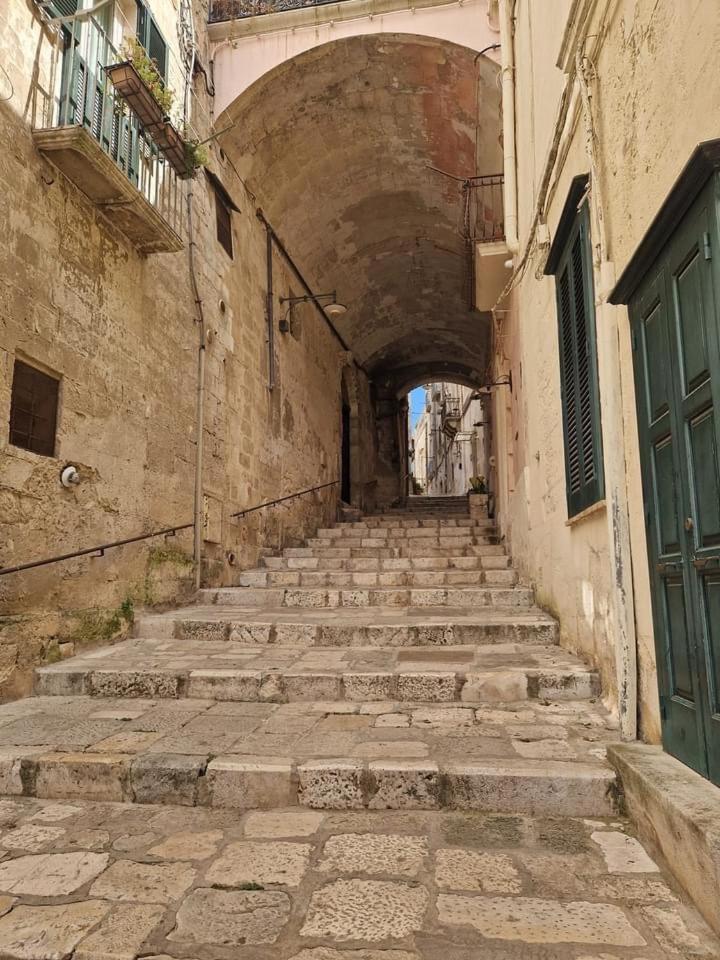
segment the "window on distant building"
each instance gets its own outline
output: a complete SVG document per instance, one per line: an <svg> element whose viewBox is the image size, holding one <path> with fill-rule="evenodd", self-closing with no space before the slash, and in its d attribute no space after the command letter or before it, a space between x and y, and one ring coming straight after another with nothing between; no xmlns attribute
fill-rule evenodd
<svg viewBox="0 0 720 960"><path fill-rule="evenodd" d="M600 411L597 367L592 260L587 203L582 201L587 189L587 176L575 178L561 218L545 271L555 275L558 319L562 409L564 432L568 516L573 517L604 497L604 488Z"/></svg>
<svg viewBox="0 0 720 960"><path fill-rule="evenodd" d="M20 360L15 359L11 398L9 442L13 445L47 456L54 456L59 388L59 380L39 370Z"/></svg>

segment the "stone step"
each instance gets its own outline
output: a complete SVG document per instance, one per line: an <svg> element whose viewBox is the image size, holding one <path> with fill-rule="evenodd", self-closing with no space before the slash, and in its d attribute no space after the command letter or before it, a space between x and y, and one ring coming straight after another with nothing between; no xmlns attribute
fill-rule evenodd
<svg viewBox="0 0 720 960"><path fill-rule="evenodd" d="M262 568L242 572L238 578L240 587L286 586L347 588L354 587L395 587L428 588L489 585L494 586L513 587L517 581L517 572L511 569L492 570L472 569L468 570L412 571L395 570L386 572L370 571L361 571L354 573L350 571L319 569L291 569L270 570Z"/></svg>
<svg viewBox="0 0 720 960"><path fill-rule="evenodd" d="M448 539L451 543L458 539L465 539L469 537L481 537L494 535L496 531L495 525L484 525L442 526L421 524L409 526L392 525L380 526L354 525L338 525L331 527L318 529L316 536L320 538L343 539L381 538L386 539L398 538L403 539L427 539L440 537Z"/></svg>
<svg viewBox="0 0 720 960"><path fill-rule="evenodd" d="M472 611L447 607L436 613L427 608L373 608L370 616L367 607L324 609L253 608L211 605L198 605L161 614L144 614L137 617L134 629L137 637L165 639L173 637L203 640L231 640L249 644L275 644L299 646L359 646L382 647L515 643L558 644L558 623L538 608L508 609L487 608Z"/></svg>
<svg viewBox="0 0 720 960"><path fill-rule="evenodd" d="M420 703L221 703L211 700L98 699L79 697L37 697L0 706L0 783L3 794L53 799L75 799L210 806L242 810L299 805L321 809L468 809L515 814L594 817L613 814L614 774L604 758L605 746L618 738L600 707L572 702L549 704L539 701L476 708Z"/></svg>
<svg viewBox="0 0 720 960"><path fill-rule="evenodd" d="M428 557L505 556L505 548L500 544L469 544L457 545L451 548L436 544L410 540L407 545L391 547L369 546L346 547L330 546L320 546L288 547L283 550L283 557L309 557L314 556L326 558L376 558L380 559Z"/></svg>
<svg viewBox="0 0 720 960"><path fill-rule="evenodd" d="M430 557L419 556L382 558L376 557L353 558L317 557L311 553L298 556L282 557L273 556L262 558L261 565L272 570L297 570L366 572L378 571L382 573L399 571L414 572L473 571L482 570L504 570L510 567L510 557L501 553L488 555L463 557L442 555Z"/></svg>
<svg viewBox="0 0 720 960"><path fill-rule="evenodd" d="M392 588L368 586L329 589L325 587L274 586L256 587L240 587L200 590L198 598L200 602L235 606L323 608L354 607L466 607L470 608L489 607L528 608L534 603L534 593L530 588L516 586L504 587L483 586L479 587L407 588L398 587ZM355 574L357 579L369 575Z"/></svg>
<svg viewBox="0 0 720 960"><path fill-rule="evenodd" d="M421 528L416 528L422 536L401 537L393 536L367 536L359 537L347 536L325 537L319 536L308 538L305 543L306 547L317 548L327 547L360 548L372 547L389 548L421 547L426 545L432 547L441 547L450 552L471 545L479 545L494 544L498 542L496 537L468 534L458 528L458 535L452 537L429 535Z"/></svg>
<svg viewBox="0 0 720 960"><path fill-rule="evenodd" d="M489 703L537 699L578 700L594 698L599 692L598 675L576 658L553 646L450 647L438 648L416 647L381 650L374 648L313 648L311 652L288 646L259 651L233 642L132 639L95 652L35 670L36 695L60 696L87 695L103 697L188 698L243 702L350 701L356 702L401 701Z"/></svg>
<svg viewBox="0 0 720 960"><path fill-rule="evenodd" d="M375 516L366 516L359 520L342 521L335 524L332 529L340 528L344 530L365 529L384 529L407 528L439 529L443 530L456 528L467 529L485 529L490 528L495 529L494 521L482 520L476 520L469 517L414 518L401 520L393 517Z"/></svg>

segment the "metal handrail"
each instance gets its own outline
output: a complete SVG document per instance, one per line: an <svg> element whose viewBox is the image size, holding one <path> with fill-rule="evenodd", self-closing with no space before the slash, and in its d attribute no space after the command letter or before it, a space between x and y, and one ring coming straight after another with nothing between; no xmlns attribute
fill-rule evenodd
<svg viewBox="0 0 720 960"><path fill-rule="evenodd" d="M327 483L306 489L290 495L272 500L256 506L239 511L230 515L232 518L237 517L241 518L249 514L267 507L272 506L303 495L337 485L341 482L338 479Z"/></svg>
<svg viewBox="0 0 720 960"><path fill-rule="evenodd" d="M102 544L61 555L9 567L0 567L0 576L55 563L87 555L103 556L106 550L130 544L161 536L171 536L180 531L194 528L194 523L190 522L156 531ZM339 484L339 480L330 482L300 491L293 494L260 504L232 514L229 516L242 518L248 514L307 494Z"/></svg>

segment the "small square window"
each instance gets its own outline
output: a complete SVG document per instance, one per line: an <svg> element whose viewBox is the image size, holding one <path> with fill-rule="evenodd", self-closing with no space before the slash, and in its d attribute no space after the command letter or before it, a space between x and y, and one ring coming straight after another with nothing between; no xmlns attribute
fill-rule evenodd
<svg viewBox="0 0 720 960"><path fill-rule="evenodd" d="M55 451L55 443L59 386L59 380L17 359L14 364L14 372L11 397L9 444L46 456L53 456Z"/></svg>
<svg viewBox="0 0 720 960"><path fill-rule="evenodd" d="M233 257L233 248L232 225L231 209L222 194L216 187L215 195L217 237L218 241L232 259Z"/></svg>

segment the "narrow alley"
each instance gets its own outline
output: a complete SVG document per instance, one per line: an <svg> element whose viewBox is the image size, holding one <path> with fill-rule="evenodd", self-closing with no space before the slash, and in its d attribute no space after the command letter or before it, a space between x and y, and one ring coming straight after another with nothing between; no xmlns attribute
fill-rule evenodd
<svg viewBox="0 0 720 960"><path fill-rule="evenodd" d="M0 736L0 960L720 960L720 78L720 4L694 0L681 13L669 0L71 0L5 0L0 6Z"/></svg>

